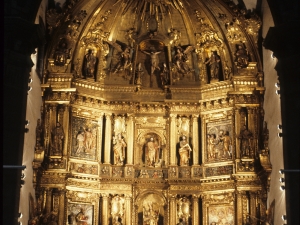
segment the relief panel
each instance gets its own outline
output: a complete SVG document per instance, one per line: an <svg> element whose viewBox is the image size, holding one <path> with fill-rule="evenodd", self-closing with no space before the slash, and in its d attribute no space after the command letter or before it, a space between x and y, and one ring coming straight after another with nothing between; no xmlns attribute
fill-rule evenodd
<svg viewBox="0 0 300 225"><path fill-rule="evenodd" d="M234 207L230 205L223 206L219 205L210 205L208 208L208 224L211 225L223 224L226 225L233 225L234 223Z"/></svg>
<svg viewBox="0 0 300 225"><path fill-rule="evenodd" d="M72 224L77 224L94 225L94 206L90 204L74 203L69 202L67 208L67 212L68 224L74 225Z"/></svg>
<svg viewBox="0 0 300 225"><path fill-rule="evenodd" d="M233 146L232 142L233 138L232 139L233 133L232 124L231 120L226 120L224 121L207 123L206 132L207 133L206 148L205 161L208 162L218 162L223 161L232 160L233 150Z"/></svg>
<svg viewBox="0 0 300 225"><path fill-rule="evenodd" d="M88 119L76 117L72 117L72 140L71 157L73 157L85 159L96 160L97 138L97 128L98 126L96 121L93 121Z"/></svg>

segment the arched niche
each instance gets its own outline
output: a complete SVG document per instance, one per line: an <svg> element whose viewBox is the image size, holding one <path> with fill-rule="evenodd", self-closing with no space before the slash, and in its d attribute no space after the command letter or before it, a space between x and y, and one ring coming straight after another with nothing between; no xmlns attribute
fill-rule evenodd
<svg viewBox="0 0 300 225"><path fill-rule="evenodd" d="M154 190L148 191L148 190L141 193L136 197L135 202L136 218L135 218L137 222L136 224L145 224L143 223L152 219L158 222L155 224L164 224L168 217L167 212L168 214L167 207L167 201L165 197L159 192Z"/></svg>
<svg viewBox="0 0 300 225"><path fill-rule="evenodd" d="M157 161L156 166L161 166L168 162L168 155L169 155L167 151L166 138L163 133L162 131L153 129L144 129L137 137L135 143L136 143L135 150L135 160L134 164L141 165L147 165L146 149L147 145L151 138L152 136L155 145L160 146L158 153Z"/></svg>

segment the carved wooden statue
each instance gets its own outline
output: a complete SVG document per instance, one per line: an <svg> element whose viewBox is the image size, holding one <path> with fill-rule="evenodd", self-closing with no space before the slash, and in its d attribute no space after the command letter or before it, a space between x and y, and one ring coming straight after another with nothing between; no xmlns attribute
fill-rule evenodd
<svg viewBox="0 0 300 225"><path fill-rule="evenodd" d="M63 129L60 123L58 121L56 125L56 126L52 131L52 155L61 155L63 150L63 145L64 137L65 137Z"/></svg>
<svg viewBox="0 0 300 225"><path fill-rule="evenodd" d="M113 147L114 157L114 164L117 165L123 165L123 164L125 157L125 152L126 144L124 140L124 139L120 133L119 133L116 138L115 137L113 141L114 145Z"/></svg>
<svg viewBox="0 0 300 225"><path fill-rule="evenodd" d="M192 150L189 144L186 139L186 136L183 136L182 139L179 144L180 146L179 150L180 160L180 165L183 166L187 166L189 165L190 153Z"/></svg>

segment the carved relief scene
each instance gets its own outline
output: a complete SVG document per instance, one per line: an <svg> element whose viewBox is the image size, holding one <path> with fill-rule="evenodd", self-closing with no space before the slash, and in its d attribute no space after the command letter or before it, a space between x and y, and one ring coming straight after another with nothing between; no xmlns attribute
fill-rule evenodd
<svg viewBox="0 0 300 225"><path fill-rule="evenodd" d="M97 152L96 153L97 145L97 122L83 118L76 117L72 117L72 142L71 157L83 158L93 160L95 160Z"/></svg>
<svg viewBox="0 0 300 225"><path fill-rule="evenodd" d="M231 121L221 121L219 122L211 123L207 123L207 145L206 158L207 162L214 162L218 161L231 160L234 153L233 142L233 133Z"/></svg>
<svg viewBox="0 0 300 225"><path fill-rule="evenodd" d="M68 204L67 211L68 224L73 225L79 225L77 224L84 225L94 225L94 216L93 218L94 213L94 209L93 205L76 203L69 202Z"/></svg>
<svg viewBox="0 0 300 225"><path fill-rule="evenodd" d="M209 223L207 224L213 225L222 224L226 225L230 225L234 224L234 207L232 206L224 206L226 207L218 206L210 206L209 209L208 213L209 215Z"/></svg>

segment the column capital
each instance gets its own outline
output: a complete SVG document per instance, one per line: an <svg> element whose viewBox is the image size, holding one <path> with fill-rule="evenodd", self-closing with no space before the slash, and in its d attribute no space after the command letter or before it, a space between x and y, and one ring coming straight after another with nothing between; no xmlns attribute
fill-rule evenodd
<svg viewBox="0 0 300 225"><path fill-rule="evenodd" d="M199 194L193 194L192 197L193 201L197 201L195 200L199 201L197 200L202 196Z"/></svg>
<svg viewBox="0 0 300 225"><path fill-rule="evenodd" d="M254 108L252 107L247 107L247 112L251 114L253 114Z"/></svg>
<svg viewBox="0 0 300 225"><path fill-rule="evenodd" d="M98 114L98 123L100 119L101 120L102 120L104 115L104 113L102 112Z"/></svg>
<svg viewBox="0 0 300 225"><path fill-rule="evenodd" d="M112 118L112 114L110 113L105 113L105 118L109 120L113 119Z"/></svg>
<svg viewBox="0 0 300 225"><path fill-rule="evenodd" d="M44 190L48 193L46 194L51 193L52 193L53 189L54 188L46 187Z"/></svg>
<svg viewBox="0 0 300 225"><path fill-rule="evenodd" d="M129 120L133 120L134 116L134 114L132 113L127 113L127 116Z"/></svg>
<svg viewBox="0 0 300 225"><path fill-rule="evenodd" d="M132 199L132 194L125 194L124 197L125 195L125 199L130 200Z"/></svg>
<svg viewBox="0 0 300 225"><path fill-rule="evenodd" d="M171 114L168 116L172 119L170 120L175 120L177 116L177 114Z"/></svg>
<svg viewBox="0 0 300 225"><path fill-rule="evenodd" d="M236 113L240 113L241 107L240 106L236 106L235 105L234 110Z"/></svg>
<svg viewBox="0 0 300 225"><path fill-rule="evenodd" d="M169 198L174 201L175 200L177 195L175 194L169 194Z"/></svg>
<svg viewBox="0 0 300 225"><path fill-rule="evenodd" d="M50 104L49 105L49 109L52 110L57 110L55 109L59 106L58 105L57 103L52 103Z"/></svg>
<svg viewBox="0 0 300 225"><path fill-rule="evenodd" d="M192 118L195 123L199 117L199 114L192 114Z"/></svg>
<svg viewBox="0 0 300 225"><path fill-rule="evenodd" d="M65 111L69 110L71 106L68 104L63 104L63 107Z"/></svg>
<svg viewBox="0 0 300 225"><path fill-rule="evenodd" d="M68 190L63 189L59 189L59 195L65 195L67 191Z"/></svg>
<svg viewBox="0 0 300 225"><path fill-rule="evenodd" d="M101 193L101 197L104 199L108 199L109 194L105 193Z"/></svg>

